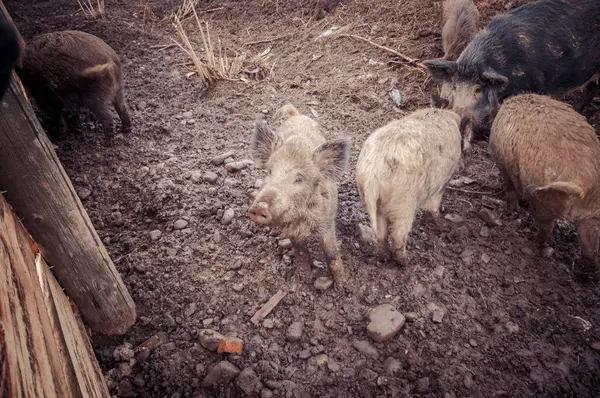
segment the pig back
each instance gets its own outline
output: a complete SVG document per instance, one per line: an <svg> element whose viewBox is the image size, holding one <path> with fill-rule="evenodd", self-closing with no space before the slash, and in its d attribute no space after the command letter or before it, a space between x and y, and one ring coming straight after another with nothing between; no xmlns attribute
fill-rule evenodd
<svg viewBox="0 0 600 398"><path fill-rule="evenodd" d="M554 182L571 182L581 187L586 194L579 205L583 207L598 207L600 170L600 143L593 129L583 117L566 104L548 97L534 94L524 94L509 98L502 105L492 126L490 141L490 149L493 157L501 169L505 170L519 193L526 199L530 197L531 190Z"/></svg>
<svg viewBox="0 0 600 398"><path fill-rule="evenodd" d="M327 142L317 121L305 115L297 115L288 118L283 122L277 130L277 133L284 143L301 142L311 150L315 149L320 145Z"/></svg>

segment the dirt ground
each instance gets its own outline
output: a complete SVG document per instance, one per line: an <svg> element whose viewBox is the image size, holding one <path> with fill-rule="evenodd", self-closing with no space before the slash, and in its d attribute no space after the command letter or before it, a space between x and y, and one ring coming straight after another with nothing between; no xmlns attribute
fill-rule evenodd
<svg viewBox="0 0 600 398"><path fill-rule="evenodd" d="M170 41L177 35L166 17L180 5L180 0L106 0L107 20L86 22L75 0L4 1L26 40L37 33L63 29L81 29L105 39L119 54L124 64L126 95L134 122L132 134L118 136L114 147L103 146L102 135L91 128L57 143L57 152L136 303L139 319L124 337L91 336L112 394L118 397L175 397L244 396L239 384L261 396L381 397L390 396L564 396L591 397L600 395L600 292L596 283L585 283L574 277L574 265L580 256L577 236L572 226L562 222L554 233L552 257L546 259L532 243L535 231L527 211L510 214L505 207L499 177L483 143L476 144L474 160L462 179L446 192L443 204L444 218L439 227L418 216L409 240L410 264L403 268L378 261L357 234L357 223L369 223L355 188L353 169L361 146L370 131L417 108L428 106L430 94L436 89L423 72L402 64L391 54L351 38L315 39L330 27L354 23L350 31L418 59L441 56L440 1L421 0L269 1L199 1L200 18L209 22L213 38L219 37L226 46L256 54L271 47L273 75L263 82L220 82L205 91L196 76L187 78L186 55ZM230 150L238 160L247 158L253 119L262 114L269 121L278 107L290 100L305 114L316 114L329 137L352 137L351 167L340 187L340 205L337 221L339 241L349 278L344 291L316 291L313 280L327 273L320 250L312 250L316 261L311 275L286 282L284 275L295 262L292 250L280 248L278 233L253 225L245 215L257 179L264 178L264 171L251 167L233 174L209 160ZM388 302L410 318L397 336L385 343L374 343L366 333L368 309ZM201 347L198 331L208 328L245 341L242 355L217 354ZM244 370L246 380L228 380L224 373L219 387L203 388L204 377L223 359ZM249 322L255 311L281 288L288 294L258 327ZM495 14L524 2L486 0L476 1L485 23ZM136 347L157 333L166 340L148 355L139 354ZM305 327L299 342L286 341L286 328L299 320ZM486 208L501 220L500 226L487 226L478 214ZM600 116L597 105L585 114L599 131ZM388 92L394 87L402 93L403 105L396 108ZM113 351L126 352L131 345L137 351L134 360ZM202 179L207 171L218 174L215 184ZM234 211L232 223L223 223L223 214ZM433 310L444 315L440 323L433 322ZM273 38L277 40L256 44L246 43Z"/></svg>

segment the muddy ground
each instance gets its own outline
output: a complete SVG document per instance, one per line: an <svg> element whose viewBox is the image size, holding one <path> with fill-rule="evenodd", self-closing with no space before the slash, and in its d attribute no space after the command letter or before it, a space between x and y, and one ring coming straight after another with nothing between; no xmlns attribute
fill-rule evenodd
<svg viewBox="0 0 600 398"><path fill-rule="evenodd" d="M484 144L477 144L473 164L462 174L473 180L448 190L443 201L444 219L439 227L418 216L409 240L410 264L403 268L377 261L356 233L357 224L368 221L357 194L352 167L340 187L340 208L337 220L339 241L349 277L343 292L315 290L313 280L327 273L320 250L312 250L316 261L311 275L286 281L284 276L295 261L292 251L280 247L277 233L251 224L245 214L256 182L265 172L251 167L234 174L209 162L213 157L232 150L236 159L246 159L253 120L258 114L270 119L278 107L290 100L307 114L316 114L329 137L352 137L351 166L355 164L361 145L370 131L417 108L427 106L435 84L425 84L426 75L372 45L349 38L314 40L331 26L354 24L350 31L419 59L441 55L440 25L441 3L428 0L348 0L339 2L295 1L199 1L200 18L209 22L213 38L219 37L227 47L255 54L271 47L273 73L267 81L220 82L205 91L196 76L188 77L187 57L170 41L177 36L167 18L181 0L107 1L107 20L86 22L75 0L4 1L26 40L34 34L61 29L80 29L100 36L118 52L124 64L126 95L134 121L132 134L118 136L113 147L105 147L100 133L91 128L57 143L60 157L136 303L139 319L126 335L117 337L92 335L94 347L114 397L172 397L245 396L240 387L268 396L452 396L600 396L600 298L597 284L580 282L573 274L579 252L576 234L569 224L560 224L553 237L553 255L546 259L531 242L535 232L528 212L509 213L505 208L499 177ZM374 343L366 333L366 311L387 302L411 317L397 336L385 343ZM198 331L207 328L245 341L242 355L217 354L201 347ZM243 377L204 389L205 376L223 359L246 371ZM249 321L253 313L280 288L289 292L265 321L256 326ZM135 348L157 333L167 339L150 353L126 362L129 344ZM524 2L485 0L476 2L484 19ZM286 341L286 328L299 320L305 327L299 342ZM488 226L477 214L485 208L501 219L501 226ZM400 89L404 102L397 108L388 94L391 88ZM586 115L598 130L600 115L596 104ZM214 183L203 181L207 171L218 175ZM436 308L443 316L440 323L432 321ZM229 224L222 219L232 208L234 215ZM246 43L274 38L278 40L256 44ZM116 347L127 354L113 355Z"/></svg>

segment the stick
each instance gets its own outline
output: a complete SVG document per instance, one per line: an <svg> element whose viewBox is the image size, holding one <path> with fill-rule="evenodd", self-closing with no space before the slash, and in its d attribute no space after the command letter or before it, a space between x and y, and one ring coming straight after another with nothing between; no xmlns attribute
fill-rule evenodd
<svg viewBox="0 0 600 398"><path fill-rule="evenodd" d="M411 58L397 51L385 46L376 43L370 40L360 36L352 34L340 34L336 37L348 37L363 41L372 45L378 48L386 51L391 53L416 66L423 69L426 69L425 65L422 64L419 60Z"/></svg>
<svg viewBox="0 0 600 398"><path fill-rule="evenodd" d="M244 43L243 46L247 46L252 45L267 43L281 40L288 37L292 36L294 34L287 34L285 35L284 35L272 38L254 41Z"/></svg>
<svg viewBox="0 0 600 398"><path fill-rule="evenodd" d="M447 189L461 192L466 193L474 194L489 195L494 195L494 192L486 192L469 190L463 189L447 186Z"/></svg>
<svg viewBox="0 0 600 398"><path fill-rule="evenodd" d="M224 9L224 7L219 7L210 9L207 10L199 11L198 14L210 13L211 12L219 11Z"/></svg>
<svg viewBox="0 0 600 398"><path fill-rule="evenodd" d="M280 290L267 301L253 316L250 321L256 325L258 325L259 320L263 319L276 307L286 294L286 292L280 289Z"/></svg>
<svg viewBox="0 0 600 398"><path fill-rule="evenodd" d="M158 45L150 46L151 49L155 49L159 51L165 50L172 47L175 47L175 44L161 44L163 45Z"/></svg>

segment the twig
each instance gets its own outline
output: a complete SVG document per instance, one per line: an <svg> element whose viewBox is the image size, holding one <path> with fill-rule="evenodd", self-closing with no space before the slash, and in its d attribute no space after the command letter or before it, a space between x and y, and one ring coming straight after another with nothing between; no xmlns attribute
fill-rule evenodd
<svg viewBox="0 0 600 398"><path fill-rule="evenodd" d="M476 191L463 189L447 186L447 189L461 192L466 193L474 194L489 195L494 195L494 192L490 192Z"/></svg>
<svg viewBox="0 0 600 398"><path fill-rule="evenodd" d="M267 43L277 41L284 39L293 35L294 34L287 34L285 35L284 35L272 38L254 41L244 43L243 46L247 46L252 45Z"/></svg>
<svg viewBox="0 0 600 398"><path fill-rule="evenodd" d="M264 318L276 307L286 294L286 292L280 289L280 290L267 301L253 316L251 319L251 322L256 325L260 320Z"/></svg>
<svg viewBox="0 0 600 398"><path fill-rule="evenodd" d="M210 9L207 10L199 11L198 14L210 13L211 12L219 11L224 9L224 7L219 7Z"/></svg>
<svg viewBox="0 0 600 398"><path fill-rule="evenodd" d="M423 69L426 69L425 65L421 63L418 59L414 59L407 56L397 51L385 46L376 43L366 38L357 35L351 34L340 34L335 37L347 37L352 38L363 41L372 45L380 49L384 50L393 54L401 58L407 62L416 66Z"/></svg>
<svg viewBox="0 0 600 398"><path fill-rule="evenodd" d="M177 46L176 45L172 43L170 44L166 44L150 46L151 49L155 49L159 51L160 51L173 47Z"/></svg>

